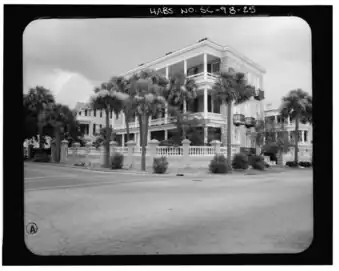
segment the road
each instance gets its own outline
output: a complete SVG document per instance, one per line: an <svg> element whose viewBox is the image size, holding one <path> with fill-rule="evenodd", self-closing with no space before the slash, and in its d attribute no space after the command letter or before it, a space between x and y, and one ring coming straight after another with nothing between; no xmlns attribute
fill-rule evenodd
<svg viewBox="0 0 339 271"><path fill-rule="evenodd" d="M313 231L312 174L310 170L291 171L286 173L246 176L225 175L208 178L141 176L141 175L94 172L85 170L34 164L25 164L25 223L34 222L39 228L35 235L26 235L26 244L33 253L41 255L163 254L254 253L295 253L303 251L311 244Z"/></svg>

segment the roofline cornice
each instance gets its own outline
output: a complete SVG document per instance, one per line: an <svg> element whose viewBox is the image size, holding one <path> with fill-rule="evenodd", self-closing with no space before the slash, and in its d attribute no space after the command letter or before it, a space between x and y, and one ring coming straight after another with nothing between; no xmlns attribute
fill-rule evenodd
<svg viewBox="0 0 339 271"><path fill-rule="evenodd" d="M210 40L206 39L206 40L192 44L181 49L175 51L170 54L160 57L150 62L144 64L119 75L122 76L126 76L137 72L154 65L162 61L164 61L173 57L184 53L194 49L202 46L207 45L221 52L225 52L228 51L249 64L260 70L261 72L266 73L266 70L262 67L248 58L244 55L237 51L233 48L229 46L222 46Z"/></svg>

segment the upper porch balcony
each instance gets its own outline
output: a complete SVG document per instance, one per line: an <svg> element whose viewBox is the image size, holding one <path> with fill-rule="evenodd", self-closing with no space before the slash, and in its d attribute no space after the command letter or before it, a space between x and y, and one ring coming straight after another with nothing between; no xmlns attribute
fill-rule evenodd
<svg viewBox="0 0 339 271"><path fill-rule="evenodd" d="M195 80L197 84L210 83L214 83L217 77L220 72L220 68L221 58L216 56L205 53L200 54L189 58L182 59L174 63L167 65L162 68L158 68L157 71L169 78L174 75L178 73L185 74L187 78L191 78Z"/></svg>

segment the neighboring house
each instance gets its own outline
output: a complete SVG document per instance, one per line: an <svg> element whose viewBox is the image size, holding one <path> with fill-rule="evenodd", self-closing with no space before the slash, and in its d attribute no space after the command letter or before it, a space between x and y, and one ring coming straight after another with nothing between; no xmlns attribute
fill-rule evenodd
<svg viewBox="0 0 339 271"><path fill-rule="evenodd" d="M101 128L105 128L105 114L104 110L94 110L90 108L89 104L80 102L78 102L75 107L76 113L76 118L80 125L80 130L83 135L84 133L84 139L91 140L95 140L95 135L99 133ZM112 114L110 114L110 119L112 119Z"/></svg>
<svg viewBox="0 0 339 271"><path fill-rule="evenodd" d="M311 124L309 123L303 124L299 121L299 142L300 146L306 145L310 145L312 143L313 137L313 128ZM282 121L281 117L279 113L279 109L272 109L272 108L271 104L269 104L265 106L265 122L274 121L278 133L282 126ZM295 132L295 121L291 121L290 117L289 119L284 120L284 130L288 132L289 139L291 143L295 142L296 137Z"/></svg>
<svg viewBox="0 0 339 271"><path fill-rule="evenodd" d="M185 48L172 52L167 53L163 56L153 61L143 64L121 75L127 78L144 69L153 69L163 74L168 78L173 74L180 72L185 73L189 78L194 78L198 87L198 96L191 106L187 106L187 111L192 113L192 116L200 117L206 120L206 126L203 128L204 132L204 141L206 145L211 139L218 139L226 146L226 117L220 112L224 112L225 108L212 99L212 87L220 71L229 71L230 69L245 73L249 84L253 85L258 90L263 90L263 78L265 71L264 69L240 53L229 47L219 45L205 38ZM255 140L251 138L249 130L254 128L245 128L245 117L249 118L248 127L251 127L254 120L257 119L263 120L264 116L264 108L263 103L264 95L263 91L257 91L256 97L245 103L237 106L233 106L233 118L236 123L241 125L232 125L232 143L242 147L255 147ZM176 128L172 118L168 115L166 109L161 116L153 116L150 120L148 139L152 139L165 140L170 138ZM123 145L126 141L126 134L125 123L123 113L118 119L112 118L112 126L117 134L117 141ZM138 124L135 117L130 120L130 133L139 146L140 140Z"/></svg>

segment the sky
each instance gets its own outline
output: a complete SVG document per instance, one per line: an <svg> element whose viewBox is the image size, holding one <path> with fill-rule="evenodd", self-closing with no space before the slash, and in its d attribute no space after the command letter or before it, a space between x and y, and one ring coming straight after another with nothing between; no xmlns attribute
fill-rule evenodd
<svg viewBox="0 0 339 271"><path fill-rule="evenodd" d="M74 107L77 101L87 101L94 88L112 77L128 71L143 63L151 61L163 56L168 52L177 50L192 44L205 37L223 46L231 46L267 70L264 79L265 104L271 103L273 107L278 107L283 96L293 89L300 88L312 94L311 37L311 30L306 22L297 17L271 17L246 18L184 18L122 19L42 19L31 22L26 28L23 34L23 59L24 93L28 92L29 88L39 85L49 89L55 94L56 101Z"/></svg>

